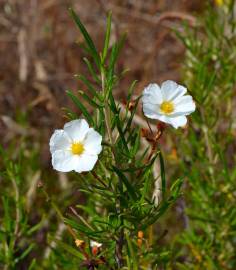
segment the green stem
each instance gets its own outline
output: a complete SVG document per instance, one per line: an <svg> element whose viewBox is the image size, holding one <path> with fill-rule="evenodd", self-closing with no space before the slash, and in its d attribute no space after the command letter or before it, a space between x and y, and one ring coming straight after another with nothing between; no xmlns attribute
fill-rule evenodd
<svg viewBox="0 0 236 270"><path fill-rule="evenodd" d="M11 178L11 179L15 193L15 197L16 209L16 216L15 225L14 234L16 238L17 238L19 231L20 216L19 201L19 190L15 179L13 175ZM16 239L15 240L16 242Z"/></svg>
<svg viewBox="0 0 236 270"><path fill-rule="evenodd" d="M114 143L113 142L112 132L110 124L110 114L108 104L108 100L105 99L104 104L104 110L105 122L108 134L109 140L113 148ZM101 75L102 89L104 97L106 97L105 88L105 81L104 72L102 69Z"/></svg>
<svg viewBox="0 0 236 270"><path fill-rule="evenodd" d="M123 194L123 185L122 181L119 176L119 190L120 194L119 203L119 207L117 210L119 217L120 215L121 223L121 228L119 233L119 237L116 243L116 258L119 270L123 265L123 256L122 252L124 243L124 227L123 229L124 222L122 214L123 213L121 197Z"/></svg>
<svg viewBox="0 0 236 270"><path fill-rule="evenodd" d="M114 141L113 139L111 125L110 112L108 104L108 98L106 94L105 83L105 76L103 68L102 68L101 72L101 76L102 88L104 99L104 112L105 122L109 140L110 142L111 148L113 155L114 160L116 165L118 164L116 157L114 145ZM119 199L119 206L117 210L117 211L121 218L121 228L119 234L119 238L116 243L116 258L119 270L121 267L122 269L123 263L123 257L122 253L124 241L124 232L123 225L124 223L122 215L123 210L122 209L121 204L122 206L121 197L123 193L123 184L120 178L119 179L119 190L121 195Z"/></svg>

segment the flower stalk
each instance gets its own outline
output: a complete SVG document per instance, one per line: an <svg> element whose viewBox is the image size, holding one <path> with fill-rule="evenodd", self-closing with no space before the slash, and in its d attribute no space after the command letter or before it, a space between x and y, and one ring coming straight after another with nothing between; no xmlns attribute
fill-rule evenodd
<svg viewBox="0 0 236 270"><path fill-rule="evenodd" d="M121 223L121 227L118 240L116 242L115 255L118 267L120 269L123 265L123 257L122 253L124 242L124 234L123 223L124 223L122 215L122 206L121 197L123 193L123 184L119 176L118 178L119 192L122 194L119 197L118 205L117 209L117 213L120 217ZM118 160L117 160L115 151L113 138L111 126L110 114L110 110L108 104L108 99L107 101L108 96L106 95L104 71L102 67L101 76L102 90L104 97L104 110L105 122L109 140L110 142L114 160L116 166L118 166Z"/></svg>
<svg viewBox="0 0 236 270"><path fill-rule="evenodd" d="M108 136L111 146L113 153L114 156L114 149L113 151L114 145L113 139L112 132L110 124L111 122L110 117L110 113L108 103L106 92L105 85L105 78L103 69L102 67L101 76L102 90L104 98L104 112L105 122L107 130Z"/></svg>

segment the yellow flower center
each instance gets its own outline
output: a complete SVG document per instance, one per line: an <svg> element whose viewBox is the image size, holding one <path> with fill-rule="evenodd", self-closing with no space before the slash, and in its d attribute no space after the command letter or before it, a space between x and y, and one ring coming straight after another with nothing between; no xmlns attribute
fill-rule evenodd
<svg viewBox="0 0 236 270"><path fill-rule="evenodd" d="M165 114L169 114L173 112L174 110L174 104L170 101L163 101L161 105L160 106L161 111Z"/></svg>
<svg viewBox="0 0 236 270"><path fill-rule="evenodd" d="M71 148L71 152L75 155L81 155L84 151L84 146L83 144L79 142L74 142L76 143L72 143Z"/></svg>

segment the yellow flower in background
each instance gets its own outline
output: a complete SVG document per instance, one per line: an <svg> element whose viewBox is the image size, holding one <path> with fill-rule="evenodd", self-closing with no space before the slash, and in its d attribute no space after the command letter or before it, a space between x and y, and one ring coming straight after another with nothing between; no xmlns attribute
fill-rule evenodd
<svg viewBox="0 0 236 270"><path fill-rule="evenodd" d="M224 0L215 0L215 4L219 6L222 6L224 4Z"/></svg>
<svg viewBox="0 0 236 270"><path fill-rule="evenodd" d="M85 244L85 242L83 240L77 239L75 241L76 246L79 247L86 245Z"/></svg>

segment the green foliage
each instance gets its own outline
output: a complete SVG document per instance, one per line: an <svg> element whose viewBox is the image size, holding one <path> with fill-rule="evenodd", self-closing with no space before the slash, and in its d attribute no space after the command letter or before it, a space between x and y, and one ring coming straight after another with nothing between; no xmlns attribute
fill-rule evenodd
<svg viewBox="0 0 236 270"><path fill-rule="evenodd" d="M0 150L0 154L2 158L2 163L1 165L4 169L1 174L1 185L6 187L0 193L1 198L2 212L0 220L0 267L6 267L3 269L16 269L29 255L34 249L36 245L33 240L37 231L39 230L42 224L41 222L37 223L32 226L28 220L26 208L29 206L29 201L25 200L20 187L22 187L24 177L23 164L21 157L23 157L23 153L19 153L19 161L13 161L9 159L9 154L1 148ZM32 163L34 158L32 157Z"/></svg>
<svg viewBox="0 0 236 270"><path fill-rule="evenodd" d="M187 247L177 254L176 259L185 257L184 266L178 263L179 269L236 269L235 229L236 219L235 210L236 198L234 192L236 188L235 162L236 162L234 150L235 142L235 129L233 125L234 99L236 76L236 42L234 26L236 22L232 20L233 10L225 6L214 10L208 7L204 15L199 21L199 25L193 29L186 28L185 34L178 34L186 47L186 57L183 76L188 87L197 103L198 110L193 119L193 128L189 130L188 139L180 136L178 147L180 159L181 169L187 177L187 190L185 197L187 207L186 212L190 224L179 240L180 245Z"/></svg>

